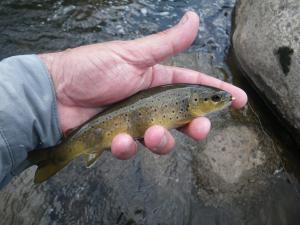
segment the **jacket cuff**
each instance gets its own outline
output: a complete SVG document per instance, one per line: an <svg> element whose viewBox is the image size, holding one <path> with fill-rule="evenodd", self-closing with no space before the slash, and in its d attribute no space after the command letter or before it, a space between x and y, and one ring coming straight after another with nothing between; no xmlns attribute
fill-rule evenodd
<svg viewBox="0 0 300 225"><path fill-rule="evenodd" d="M8 58L0 62L0 94L1 98L0 109L0 187L7 183L10 178L24 169L28 163L26 163L27 153L32 150L42 148L46 148L54 145L58 143L62 137L62 133L59 126L55 90L50 76L46 67L37 55L22 55Z"/></svg>

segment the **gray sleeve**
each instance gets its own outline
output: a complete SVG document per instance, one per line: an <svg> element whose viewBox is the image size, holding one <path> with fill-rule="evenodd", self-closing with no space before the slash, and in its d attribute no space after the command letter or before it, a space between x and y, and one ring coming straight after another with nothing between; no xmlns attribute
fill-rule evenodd
<svg viewBox="0 0 300 225"><path fill-rule="evenodd" d="M0 61L0 94L1 98L0 105L0 188L4 186L12 177L20 172L29 165L26 160L28 152L34 149L52 146L58 143L62 135L59 126L56 105L56 99L55 92L52 81L44 64L36 55L22 55L8 58Z"/></svg>

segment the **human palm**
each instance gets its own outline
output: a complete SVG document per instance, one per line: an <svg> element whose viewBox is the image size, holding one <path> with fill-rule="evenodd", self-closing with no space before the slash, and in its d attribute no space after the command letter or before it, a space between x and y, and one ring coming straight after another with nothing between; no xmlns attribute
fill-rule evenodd
<svg viewBox="0 0 300 225"><path fill-rule="evenodd" d="M130 41L115 41L85 46L56 53L44 54L40 56L47 66L54 82L57 98L58 112L60 120L60 127L64 133L68 130L77 127L109 105L113 103L128 97L141 90L160 85L176 83L197 83L217 87L228 91L235 97L234 106L241 107L247 103L247 96L242 90L232 85L196 71L180 68L160 65L159 62L185 49L191 45L197 34L199 23L199 17L194 13L188 12L178 25L166 31L143 38ZM146 146L154 152L161 154L167 153L174 146L174 140L170 133L164 128L159 126L153 126L147 130L144 137ZM126 159L132 156L136 150L136 143L128 134L120 134L115 137L112 144L112 151L119 159ZM194 120L186 127L182 131L197 140L203 139L209 131L210 123L208 119L202 117Z"/></svg>

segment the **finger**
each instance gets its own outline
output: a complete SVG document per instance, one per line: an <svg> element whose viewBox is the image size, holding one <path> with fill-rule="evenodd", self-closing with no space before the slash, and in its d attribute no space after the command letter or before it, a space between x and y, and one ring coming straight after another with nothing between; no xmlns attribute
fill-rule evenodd
<svg viewBox="0 0 300 225"><path fill-rule="evenodd" d="M146 37L126 42L126 48L131 53L126 56L126 59L136 64L141 60L141 66L148 67L154 65L175 54L184 50L190 46L193 42L197 35L199 27L199 18L197 14L193 12L187 12L181 20L177 25L169 29L156 34L150 35ZM132 60L128 59L131 54Z"/></svg>
<svg viewBox="0 0 300 225"><path fill-rule="evenodd" d="M148 148L153 152L157 154L163 155L169 153L174 146L175 145L175 141L171 134L170 134L168 130L163 127L158 125L154 125L146 130L144 137L144 141L147 148Z"/></svg>
<svg viewBox="0 0 300 225"><path fill-rule="evenodd" d="M136 143L130 135L123 133L121 134L119 134L113 138L111 149L112 153L115 157L119 159L124 160L131 158L132 156L136 154L137 150L137 145Z"/></svg>
<svg viewBox="0 0 300 225"><path fill-rule="evenodd" d="M241 108L246 105L248 99L246 93L241 89L231 84L218 79L200 72L195 71L188 69L161 65L157 65L153 67L152 77L152 81L149 87L159 86L162 85L178 83L183 83L200 84L209 86L224 90L230 93L234 98L232 103L233 107L237 108Z"/></svg>
<svg viewBox="0 0 300 225"><path fill-rule="evenodd" d="M180 129L180 131L184 132L186 134L196 140L202 140L206 138L210 130L211 126L210 120L208 118L204 117L200 117L193 120L193 121L186 126Z"/></svg>

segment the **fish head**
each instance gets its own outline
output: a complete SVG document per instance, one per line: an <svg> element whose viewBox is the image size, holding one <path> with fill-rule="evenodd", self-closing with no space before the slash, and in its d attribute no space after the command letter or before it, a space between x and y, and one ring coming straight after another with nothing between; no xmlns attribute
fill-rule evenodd
<svg viewBox="0 0 300 225"><path fill-rule="evenodd" d="M200 88L196 88L192 89L190 97L188 103L188 110L190 114L196 117L198 116L202 116L212 112L218 111L223 109L230 105L233 99L232 95L225 91L213 88L207 87L202 87Z"/></svg>

